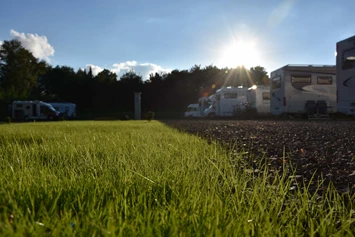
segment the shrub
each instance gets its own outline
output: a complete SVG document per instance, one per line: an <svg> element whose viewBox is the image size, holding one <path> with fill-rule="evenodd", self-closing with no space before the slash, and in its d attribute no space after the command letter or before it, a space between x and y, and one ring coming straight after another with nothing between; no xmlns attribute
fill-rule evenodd
<svg viewBox="0 0 355 237"><path fill-rule="evenodd" d="M145 116L148 121L150 121L154 119L155 115L155 113L151 111L148 111Z"/></svg>

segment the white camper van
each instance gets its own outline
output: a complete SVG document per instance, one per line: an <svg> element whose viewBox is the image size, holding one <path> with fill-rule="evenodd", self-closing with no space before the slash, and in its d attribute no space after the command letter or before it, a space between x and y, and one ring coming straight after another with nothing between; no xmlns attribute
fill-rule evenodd
<svg viewBox="0 0 355 237"><path fill-rule="evenodd" d="M185 117L188 118L192 118L201 117L199 109L199 104L190 104L189 106L188 104L187 110L184 114Z"/></svg>
<svg viewBox="0 0 355 237"><path fill-rule="evenodd" d="M53 108L50 104L40 101L14 101L12 104L12 119L15 121L20 121L41 120L54 120L60 117L60 113Z"/></svg>
<svg viewBox="0 0 355 237"><path fill-rule="evenodd" d="M205 115L205 110L210 107L211 107L212 104L216 101L216 97L214 93L213 95L206 97L201 97L198 102L199 102L199 112L201 117L204 117Z"/></svg>
<svg viewBox="0 0 355 237"><path fill-rule="evenodd" d="M247 88L245 87L239 86L241 87L223 87L217 90L215 94L216 101L210 106L210 110L208 109L205 110L205 116L209 116L226 117L238 115L239 111L244 111L247 100L246 97ZM212 111L216 111L214 115Z"/></svg>
<svg viewBox="0 0 355 237"><path fill-rule="evenodd" d="M64 118L74 119L76 116L76 104L72 103L60 102L62 103L51 102L47 102L50 104L58 111L64 116Z"/></svg>
<svg viewBox="0 0 355 237"><path fill-rule="evenodd" d="M314 104L315 108L319 107L324 109L325 104L325 113L334 113L337 111L336 96L336 67L333 65L323 65L319 66L315 65L287 65L270 73L271 74L271 88L270 92L271 98L270 97L271 111L272 115L293 114L304 114L308 113L306 107L308 103Z"/></svg>
<svg viewBox="0 0 355 237"><path fill-rule="evenodd" d="M255 85L251 87L250 87L247 92L247 98L248 104L251 108L255 110L257 114L261 115L265 115L270 114L270 86L264 85Z"/></svg>
<svg viewBox="0 0 355 237"><path fill-rule="evenodd" d="M336 63L337 85L337 106L338 112L350 115L355 115L355 36L354 36L336 43Z"/></svg>

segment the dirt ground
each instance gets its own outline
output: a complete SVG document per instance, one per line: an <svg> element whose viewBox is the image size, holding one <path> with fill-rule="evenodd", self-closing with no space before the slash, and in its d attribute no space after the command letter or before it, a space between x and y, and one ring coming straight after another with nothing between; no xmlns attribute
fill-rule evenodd
<svg viewBox="0 0 355 237"><path fill-rule="evenodd" d="M236 153L243 153L243 158L254 173L258 173L262 172L264 165L268 165L269 172L285 171L289 173L289 177L295 179L295 186L302 180L307 183L311 183L309 190L316 189L317 180L323 178L323 182L324 189L331 181L340 193L355 192L355 121L311 121L259 120L165 120L164 123L177 129L183 131L203 137L211 141L215 141L219 142ZM291 171L296 169L296 173Z"/></svg>

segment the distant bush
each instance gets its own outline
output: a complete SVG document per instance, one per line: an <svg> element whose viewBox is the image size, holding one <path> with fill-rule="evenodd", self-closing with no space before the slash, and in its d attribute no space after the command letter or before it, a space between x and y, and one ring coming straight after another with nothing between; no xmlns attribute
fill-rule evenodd
<svg viewBox="0 0 355 237"><path fill-rule="evenodd" d="M145 116L145 118L149 121L153 120L155 116L155 113L151 111L148 111Z"/></svg>
<svg viewBox="0 0 355 237"><path fill-rule="evenodd" d="M126 114L122 114L120 118L122 120L130 120L130 117Z"/></svg>

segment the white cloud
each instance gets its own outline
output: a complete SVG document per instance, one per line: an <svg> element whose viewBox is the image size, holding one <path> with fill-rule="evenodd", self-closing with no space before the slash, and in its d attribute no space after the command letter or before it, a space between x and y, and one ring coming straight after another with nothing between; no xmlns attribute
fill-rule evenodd
<svg viewBox="0 0 355 237"><path fill-rule="evenodd" d="M116 73L118 77L118 79L124 74L132 70L137 74L142 76L143 80L148 80L150 74L161 73L168 73L172 71L169 69L165 69L162 67L158 65L151 63L142 63L140 64L135 61L126 61L128 62L120 63L116 63L112 65L112 68L105 68L111 71ZM105 69L101 67L91 64L87 64L86 66L87 70L91 67L94 76L95 75L96 75L103 70Z"/></svg>
<svg viewBox="0 0 355 237"><path fill-rule="evenodd" d="M100 72L104 70L105 69L98 66L92 64L88 64L86 65L86 69L88 72L91 67L92 73L95 77L99 72Z"/></svg>
<svg viewBox="0 0 355 237"><path fill-rule="evenodd" d="M11 30L10 33L13 38L21 42L22 46L31 52L36 58L43 59L49 62L50 62L50 58L49 57L53 56L55 51L53 47L49 44L46 36L40 36L36 34L30 34L20 33L14 30Z"/></svg>
<svg viewBox="0 0 355 237"><path fill-rule="evenodd" d="M0 41L0 47L3 43L3 41Z"/></svg>

